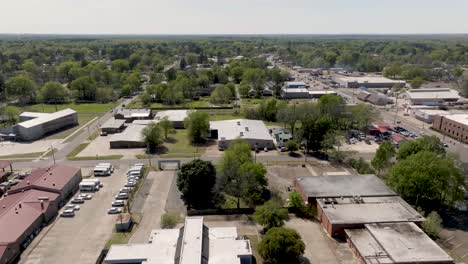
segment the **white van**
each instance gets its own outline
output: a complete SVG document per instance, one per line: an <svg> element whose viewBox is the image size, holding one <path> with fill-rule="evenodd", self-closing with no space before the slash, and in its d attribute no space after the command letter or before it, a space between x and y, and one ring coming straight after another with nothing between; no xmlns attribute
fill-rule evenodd
<svg viewBox="0 0 468 264"><path fill-rule="evenodd" d="M115 168L114 167L111 163L100 163L95 167L106 167L110 168L111 173L113 173Z"/></svg>
<svg viewBox="0 0 468 264"><path fill-rule="evenodd" d="M93 192L99 190L99 184L94 183L96 182L86 181L84 181L79 183L79 190L83 192Z"/></svg>
<svg viewBox="0 0 468 264"><path fill-rule="evenodd" d="M109 176L111 175L111 171L109 167L104 167L96 166L93 171L94 172L94 176Z"/></svg>
<svg viewBox="0 0 468 264"><path fill-rule="evenodd" d="M103 187L103 185L99 179L97 178L90 178L88 179L83 179L82 182L93 182L96 186Z"/></svg>

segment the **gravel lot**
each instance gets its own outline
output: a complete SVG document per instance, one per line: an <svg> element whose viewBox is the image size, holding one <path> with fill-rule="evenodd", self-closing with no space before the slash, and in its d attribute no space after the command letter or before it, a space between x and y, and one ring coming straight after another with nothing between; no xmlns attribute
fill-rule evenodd
<svg viewBox="0 0 468 264"><path fill-rule="evenodd" d="M30 264L49 263L95 263L102 249L112 234L115 220L115 215L108 215L107 211L111 206L114 197L123 186L126 181L125 171L129 168L125 167L121 167L115 170L113 176L100 178L104 186L101 190L95 193L93 198L80 205L81 209L77 211L75 217L71 218L62 218L58 217L56 221L42 231L39 235L22 255L20 263Z"/></svg>

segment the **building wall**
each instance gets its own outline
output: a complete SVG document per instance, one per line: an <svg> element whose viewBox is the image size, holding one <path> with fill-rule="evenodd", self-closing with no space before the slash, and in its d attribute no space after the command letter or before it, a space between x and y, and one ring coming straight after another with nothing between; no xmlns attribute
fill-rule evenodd
<svg viewBox="0 0 468 264"><path fill-rule="evenodd" d="M130 141L110 141L110 148L144 148L146 147L146 143L142 142Z"/></svg>
<svg viewBox="0 0 468 264"><path fill-rule="evenodd" d="M353 243L350 238L346 235L346 240L348 245L353 253L354 256L358 263L359 264L366 264L366 262L358 250Z"/></svg>
<svg viewBox="0 0 468 264"><path fill-rule="evenodd" d="M11 263L11 261L15 259L20 253L21 252L18 243L10 243L12 244L8 244L7 248L3 254L4 255L0 255L0 264L6 264Z"/></svg>
<svg viewBox="0 0 468 264"><path fill-rule="evenodd" d="M468 126L452 120L448 119L443 116L436 115L434 118L432 127L437 130L458 140L462 142L468 142Z"/></svg>
<svg viewBox="0 0 468 264"><path fill-rule="evenodd" d="M59 206L62 206L70 196L77 192L79 188L79 183L80 183L82 179L82 175L81 168L70 180L64 187L61 192L61 198L60 196Z"/></svg>
<svg viewBox="0 0 468 264"><path fill-rule="evenodd" d="M22 140L26 140L30 141L39 139L45 135L50 134L57 131L67 127L72 127L70 126L78 125L78 116L76 112L67 116L36 125L36 126L27 128L19 125L17 126L17 130L19 135Z"/></svg>

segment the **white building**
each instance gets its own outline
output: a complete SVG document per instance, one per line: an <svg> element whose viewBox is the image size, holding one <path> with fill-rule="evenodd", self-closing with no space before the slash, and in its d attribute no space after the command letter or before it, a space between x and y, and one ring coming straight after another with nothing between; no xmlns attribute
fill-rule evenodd
<svg viewBox="0 0 468 264"><path fill-rule="evenodd" d="M77 112L71 109L66 109L52 113L23 112L20 116L20 120L21 122L16 125L14 129L20 139L29 141L34 140L40 139L44 136L63 129L67 127L78 125L78 117Z"/></svg>
<svg viewBox="0 0 468 264"><path fill-rule="evenodd" d="M250 241L239 238L236 227L209 228L204 225L203 221L203 217L186 217L185 224L181 229L152 230L148 243L144 244L112 245L104 261L105 264L124 263L169 264L252 264L253 260Z"/></svg>
<svg viewBox="0 0 468 264"><path fill-rule="evenodd" d="M266 148L270 149L274 149L274 141L263 121L257 120L238 119L234 120L210 121L210 132L212 138L217 138L219 148L224 149L228 148L229 144L236 139L242 139L249 143L253 149L262 149Z"/></svg>
<svg viewBox="0 0 468 264"><path fill-rule="evenodd" d="M129 124L123 132L114 134L110 136L110 148L143 148L147 146L143 139L142 132L146 125Z"/></svg>
<svg viewBox="0 0 468 264"><path fill-rule="evenodd" d="M458 101L461 98L458 92L452 89L448 88L421 88L419 89L413 89L409 90L401 95L401 97L408 100L410 104L415 105L442 105L445 103Z"/></svg>
<svg viewBox="0 0 468 264"><path fill-rule="evenodd" d="M168 120L172 122L174 126L174 128L184 128L184 121L188 116L191 112L191 110L169 110L165 111L161 111L156 114L155 118L154 118L157 123L166 117L168 118Z"/></svg>
<svg viewBox="0 0 468 264"><path fill-rule="evenodd" d="M307 86L304 82L300 81L292 81L290 82L285 82L285 88L306 88Z"/></svg>
<svg viewBox="0 0 468 264"><path fill-rule="evenodd" d="M333 78L335 82L339 83L341 87L350 88L358 88L362 87L371 88L391 88L396 85L401 87L405 86L406 82L399 80L393 80L380 76L351 76L335 75Z"/></svg>

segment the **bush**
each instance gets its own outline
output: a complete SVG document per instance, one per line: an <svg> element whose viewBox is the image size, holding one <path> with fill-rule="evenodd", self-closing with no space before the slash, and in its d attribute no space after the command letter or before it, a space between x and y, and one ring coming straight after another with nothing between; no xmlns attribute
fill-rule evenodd
<svg viewBox="0 0 468 264"><path fill-rule="evenodd" d="M355 169L360 174L373 174L374 172L374 171L369 163L365 161L361 156L358 160L354 159L349 159L348 162L351 167Z"/></svg>
<svg viewBox="0 0 468 264"><path fill-rule="evenodd" d="M161 221L160 225L162 229L170 229L175 228L175 227L179 221L179 217L177 214L173 214L167 213L161 216Z"/></svg>
<svg viewBox="0 0 468 264"><path fill-rule="evenodd" d="M279 264L282 263L297 263L299 258L304 252L305 246L299 234L295 230L287 228L275 227L268 231L260 242L258 246L258 251L264 260L265 263Z"/></svg>
<svg viewBox="0 0 468 264"><path fill-rule="evenodd" d="M304 202L302 197L297 191L293 191L295 192L290 193L289 206L290 212L294 213L297 217L310 219L316 216L316 212L315 207L307 206Z"/></svg>
<svg viewBox="0 0 468 264"><path fill-rule="evenodd" d="M254 215L253 213L253 218L258 224L262 225L265 229L269 229L275 227L279 227L284 225L284 221L288 219L288 214L287 210L281 207L277 202L270 200L263 205L256 208Z"/></svg>
<svg viewBox="0 0 468 264"><path fill-rule="evenodd" d="M433 211L426 217L426 221L422 223L422 227L426 234L430 236L431 238L436 239L439 237L439 233L440 233L442 229L441 224L442 226L442 220L440 216L439 216L437 212Z"/></svg>

